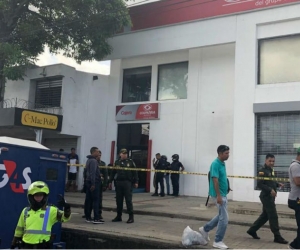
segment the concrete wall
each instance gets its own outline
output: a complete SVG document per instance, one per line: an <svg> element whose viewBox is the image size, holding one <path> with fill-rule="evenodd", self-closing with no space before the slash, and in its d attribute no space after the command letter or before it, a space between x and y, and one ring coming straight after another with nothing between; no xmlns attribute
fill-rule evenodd
<svg viewBox="0 0 300 250"><path fill-rule="evenodd" d="M157 102L156 97L157 90L158 68L159 64L171 63L185 61L189 61L188 78L188 98L185 100L173 100L161 101L160 119L150 121L150 138L153 142L152 152L154 157L157 152L167 155L168 159L171 160L171 156L176 153L180 155L180 159L185 167L187 171L207 173L211 163L216 156L216 149L219 144L225 144L232 145L233 109L234 67L234 44L227 44L190 50L180 51L169 53L164 53L135 58L112 61L112 70L111 77L115 77L115 81L109 85L119 83L119 93L118 100L120 105L121 99L120 91L122 90L122 70L126 68L132 68L146 66L152 66L152 73L150 102ZM181 176L180 181L181 185L180 194L205 196L207 193L207 177ZM116 133L112 133L111 140L116 139ZM110 105L110 110L114 109L116 104ZM232 170L232 164L228 170L230 174ZM232 163L229 159L229 165Z"/></svg>
<svg viewBox="0 0 300 250"><path fill-rule="evenodd" d="M220 144L228 144L231 148L231 156L227 164L228 174L248 176L252 176L256 173L255 144L255 115L253 111L253 103L287 102L299 101L300 82L263 85L257 85L257 77L258 39L295 34L300 34L300 3L292 6L287 6L230 16L168 26L123 34L114 37L111 42L115 50L109 58L118 58L121 65L116 66L112 65L112 70L116 69L117 75L124 68L152 65L152 90L151 101L155 101L157 70L157 64L165 62L174 62L189 59L189 69L188 96L187 100L161 102L161 120L150 122L150 137L153 141L153 153L161 152L170 156L174 153L178 153L187 170L204 173L208 171L211 162L216 156L216 147ZM234 178L230 180L234 191L230 195L234 200L259 201L259 191L254 190L255 180ZM207 177L182 176L181 181L182 186L181 193L186 194L203 196L207 194ZM286 204L288 193L279 193L277 199L278 203Z"/></svg>
<svg viewBox="0 0 300 250"><path fill-rule="evenodd" d="M91 147L96 146L100 148L103 154L102 159L108 162L110 155L110 148L105 147L106 130L107 122L106 118L109 95L107 95L108 89L108 76L96 74L92 74L76 71L75 68L62 64L46 66L45 71L48 77L60 75L63 76L61 104L63 111L63 124L61 133L51 135L51 138L56 137L58 138L63 135L72 135L78 137L77 152L80 158L80 163L84 163ZM24 82L20 81L8 81L5 93L5 99L16 98L34 102L35 90L34 80L42 78L41 74L45 67L28 70L26 78ZM81 187L82 183L82 179L80 176L78 186ZM98 75L98 80L93 80L94 75ZM83 169L81 167L79 175L82 176Z"/></svg>

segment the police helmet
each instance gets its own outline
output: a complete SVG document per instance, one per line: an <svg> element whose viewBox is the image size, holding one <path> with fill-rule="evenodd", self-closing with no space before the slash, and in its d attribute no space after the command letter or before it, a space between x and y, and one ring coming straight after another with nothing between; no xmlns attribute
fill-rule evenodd
<svg viewBox="0 0 300 250"><path fill-rule="evenodd" d="M35 181L37 182L34 182L29 186L27 195L28 199L29 202L32 208L37 210L41 208L47 204L48 200L49 190L48 186L45 182L39 181ZM44 195L43 199L40 201L39 202L34 199L34 195L40 193Z"/></svg>
<svg viewBox="0 0 300 250"><path fill-rule="evenodd" d="M172 154L172 161L180 160L179 159L179 155L178 154L174 154L173 156Z"/></svg>
<svg viewBox="0 0 300 250"><path fill-rule="evenodd" d="M162 155L161 158L162 159L167 161L167 156L166 155Z"/></svg>

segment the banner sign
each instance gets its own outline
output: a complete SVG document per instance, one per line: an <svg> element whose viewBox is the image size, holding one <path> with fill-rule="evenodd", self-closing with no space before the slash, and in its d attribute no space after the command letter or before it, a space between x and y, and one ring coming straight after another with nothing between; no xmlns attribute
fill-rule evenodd
<svg viewBox="0 0 300 250"><path fill-rule="evenodd" d="M300 2L300 0L191 0L187 1L179 0L170 0L166 1L159 1L151 3L138 5L130 8L130 15L132 20L133 26L131 30L139 30L148 28L161 26L201 19L227 15L231 15L239 13L258 10L268 8L276 7L287 4L298 3Z"/></svg>
<svg viewBox="0 0 300 250"><path fill-rule="evenodd" d="M36 128L53 130L57 131L61 131L62 127L62 118L64 118L60 115L58 115L35 111L16 108L15 113L15 125L32 127Z"/></svg>
<svg viewBox="0 0 300 250"><path fill-rule="evenodd" d="M122 105L116 106L116 121L125 121L144 120L148 120L159 119L159 103L149 103L145 104L126 105Z"/></svg>

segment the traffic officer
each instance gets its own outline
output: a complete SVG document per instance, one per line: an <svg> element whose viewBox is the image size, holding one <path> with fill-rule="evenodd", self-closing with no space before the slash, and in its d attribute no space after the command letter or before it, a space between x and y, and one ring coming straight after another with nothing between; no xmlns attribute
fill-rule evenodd
<svg viewBox="0 0 300 250"><path fill-rule="evenodd" d="M117 190L116 188L117 213L117 216L111 222L117 222L122 221L123 200L125 196L125 198L127 209L129 216L127 223L133 223L134 221L133 213L132 194L132 186L133 182L136 189L138 186L138 176L137 171L118 169L113 169L110 176L109 183L109 190L112 186L112 181L114 178L115 174L117 174L116 181ZM122 148L120 151L120 158L115 162L114 166L124 168L136 168L135 164L132 159L128 159L127 150Z"/></svg>
<svg viewBox="0 0 300 250"><path fill-rule="evenodd" d="M57 222L65 222L70 219L71 213L70 205L66 203L61 195L57 205L60 207L64 207L64 211L59 210L57 207L47 205L49 190L47 184L41 181L36 181L29 186L27 196L30 206L23 209L20 216L15 232L11 247L12 249L16 247L30 249L49 249L53 248L52 243L51 230L53 225ZM21 246L17 243L21 242Z"/></svg>
<svg viewBox="0 0 300 250"><path fill-rule="evenodd" d="M172 162L170 166L170 169L173 171L184 171L185 168L179 160L179 156L178 154L174 154L173 156L172 154ZM177 173L172 173L171 175L171 179L173 188L173 192L172 196L178 197L179 193L179 174Z"/></svg>
<svg viewBox="0 0 300 250"><path fill-rule="evenodd" d="M276 189L279 187L283 187L283 184L277 182L272 180L257 180L257 187L261 189L260 198L263 206L261 215L259 217L249 229L247 233L255 239L261 239L258 237L256 232L269 220L270 228L274 236L274 242L282 244L287 244L288 242L281 235L279 231L278 215L277 214L275 202L275 198L277 195ZM265 165L259 171L259 177L274 177L274 171L273 169L275 161L275 156L272 154L267 154L265 160Z"/></svg>
<svg viewBox="0 0 300 250"><path fill-rule="evenodd" d="M155 185L155 193L151 196L158 196L158 184L160 184L160 196L163 197L165 196L164 189L164 172L156 172ZM166 170L168 166L167 157L164 155L162 155L157 164L155 169L158 170Z"/></svg>

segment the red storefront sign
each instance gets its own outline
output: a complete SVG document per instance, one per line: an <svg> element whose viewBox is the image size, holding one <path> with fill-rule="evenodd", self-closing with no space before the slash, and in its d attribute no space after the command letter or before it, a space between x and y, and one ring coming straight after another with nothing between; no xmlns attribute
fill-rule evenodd
<svg viewBox="0 0 300 250"><path fill-rule="evenodd" d="M159 103L149 103L145 104L125 105L120 105L116 107L116 120L119 121L140 120L146 120L159 119Z"/></svg>
<svg viewBox="0 0 300 250"><path fill-rule="evenodd" d="M234 14L242 12L260 10L258 9L277 7L281 5L300 2L300 0L162 0L160 1L141 5L130 8L130 13L133 25L132 30L137 30L184 22L201 19L214 17L218 16Z"/></svg>

